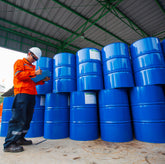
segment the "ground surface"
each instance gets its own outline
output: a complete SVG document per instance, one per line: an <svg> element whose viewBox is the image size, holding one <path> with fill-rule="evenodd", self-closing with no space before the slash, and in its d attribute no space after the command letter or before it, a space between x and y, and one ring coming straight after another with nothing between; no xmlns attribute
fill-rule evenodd
<svg viewBox="0 0 165 164"><path fill-rule="evenodd" d="M24 146L24 152L18 153L7 153L3 152L3 148L4 138L0 136L0 164L165 164L165 144L155 144L137 141L138 140L134 140L130 142L122 143L118 143L106 142L99 139L92 141L75 141L68 138L64 139L56 140L46 140L42 137L36 138L32 138L34 144L30 146Z"/></svg>

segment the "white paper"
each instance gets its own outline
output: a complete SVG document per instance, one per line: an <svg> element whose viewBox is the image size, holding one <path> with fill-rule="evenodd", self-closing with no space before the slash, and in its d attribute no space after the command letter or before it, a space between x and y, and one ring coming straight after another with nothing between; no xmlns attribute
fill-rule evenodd
<svg viewBox="0 0 165 164"><path fill-rule="evenodd" d="M40 106L45 106L45 96L41 96L40 101Z"/></svg>
<svg viewBox="0 0 165 164"><path fill-rule="evenodd" d="M96 94L94 93L85 93L85 104L96 104Z"/></svg>
<svg viewBox="0 0 165 164"><path fill-rule="evenodd" d="M101 60L100 57L100 52L99 51L94 49L90 49L90 59Z"/></svg>

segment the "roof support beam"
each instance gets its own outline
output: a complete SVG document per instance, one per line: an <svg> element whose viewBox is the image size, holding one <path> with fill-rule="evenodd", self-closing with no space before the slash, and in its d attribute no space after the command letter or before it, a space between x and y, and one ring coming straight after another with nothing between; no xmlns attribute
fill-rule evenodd
<svg viewBox="0 0 165 164"><path fill-rule="evenodd" d="M101 9L100 9L88 20L76 30L76 33L79 32L79 34L80 35L76 36L73 34L65 40L66 44L63 46L65 47L69 46L68 45L79 37L83 35L85 31L86 31L92 26L94 26L92 25L96 23L95 22L99 20L106 14L108 13L104 13L105 9L104 11L102 7ZM101 11L101 15L98 16L100 17L97 19L92 21L94 22L89 24L89 21L90 20L91 20L96 16L99 14L100 14L100 13ZM102 47L104 46L100 44L101 48ZM86 37L84 36L83 36L84 38Z"/></svg>
<svg viewBox="0 0 165 164"><path fill-rule="evenodd" d="M53 47L57 49L59 48L59 46L51 43L49 42L44 41L40 39L40 40L37 38L30 36L26 34L21 33L16 31L11 28L7 28L0 25L0 29L6 31L6 32L10 32L22 37L35 41L39 43L41 43L48 46ZM76 53L73 51L68 49L64 49L69 52L73 52Z"/></svg>
<svg viewBox="0 0 165 164"><path fill-rule="evenodd" d="M165 14L165 11L163 7L160 3L159 0L155 0L155 1L164 14Z"/></svg>
<svg viewBox="0 0 165 164"><path fill-rule="evenodd" d="M60 43L62 46L63 42L64 41L57 40L59 39L53 38L51 37L38 32L30 29L17 24L4 19L0 18L0 21L2 21L11 25L15 26L15 28L20 28L27 31L34 33L41 36L42 37L44 37L55 41ZM70 47L72 47L76 49L80 49L81 48L73 45L70 45ZM14 29L13 27L12 29ZM39 38L38 40L40 40ZM59 45L58 46L59 48Z"/></svg>
<svg viewBox="0 0 165 164"><path fill-rule="evenodd" d="M137 33L142 37L146 37L150 35L148 34L137 25L129 18L116 7L112 9L109 8L109 7L111 3L113 4L114 1L112 0L113 1L111 2L104 0L97 0L98 2L113 14L117 17L124 23Z"/></svg>
<svg viewBox="0 0 165 164"><path fill-rule="evenodd" d="M51 0L53 1L61 6L66 9L70 11L76 15L87 21L85 24L85 25L81 25L84 26L87 24L86 23L90 22L91 23L98 28L102 30L113 37L123 42L127 42L125 41L121 38L112 33L99 25L95 22L94 24L94 21L90 18L88 18L82 15L76 11L65 5L58 0ZM117 0L114 1L118 2L114 5L110 7L115 7L123 0L118 1L120 0L115 1ZM104 16L109 12L105 12L105 15L102 16Z"/></svg>
<svg viewBox="0 0 165 164"><path fill-rule="evenodd" d="M158 33L152 36L157 37L161 40L165 39L165 37L161 37L161 35L165 34L165 31L161 31L163 32Z"/></svg>
<svg viewBox="0 0 165 164"><path fill-rule="evenodd" d="M25 12L35 17L44 21L53 25L66 31L78 36L80 34L75 32L70 30L71 29L64 28L64 27L57 24L51 21L36 14L30 11L25 9L10 2L5 0L0 0L1 1L16 8ZM84 39L87 40L90 42L100 46L99 44L92 40L87 38Z"/></svg>

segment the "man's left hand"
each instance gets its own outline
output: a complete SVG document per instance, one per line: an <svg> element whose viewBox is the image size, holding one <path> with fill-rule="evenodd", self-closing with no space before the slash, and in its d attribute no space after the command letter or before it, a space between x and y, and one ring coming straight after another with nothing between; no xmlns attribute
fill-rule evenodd
<svg viewBox="0 0 165 164"><path fill-rule="evenodd" d="M45 81L49 81L50 79L50 77L46 77L42 80Z"/></svg>

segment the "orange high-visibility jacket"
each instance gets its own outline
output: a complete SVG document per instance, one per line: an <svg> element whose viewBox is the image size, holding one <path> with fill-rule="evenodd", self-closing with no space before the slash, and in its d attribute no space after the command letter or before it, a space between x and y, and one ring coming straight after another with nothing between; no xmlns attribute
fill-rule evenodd
<svg viewBox="0 0 165 164"><path fill-rule="evenodd" d="M20 93L24 93L32 95L36 95L37 94L36 85L40 85L45 84L43 83L45 82L41 81L37 83L34 82L30 79L33 77L35 77L35 65L32 65L27 59L23 58L24 59L20 59L15 62L14 67L14 93L15 95Z"/></svg>

